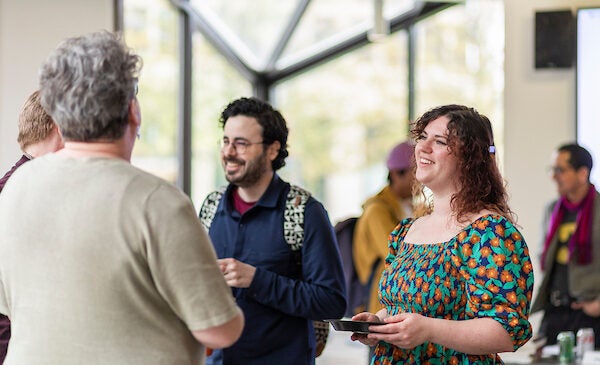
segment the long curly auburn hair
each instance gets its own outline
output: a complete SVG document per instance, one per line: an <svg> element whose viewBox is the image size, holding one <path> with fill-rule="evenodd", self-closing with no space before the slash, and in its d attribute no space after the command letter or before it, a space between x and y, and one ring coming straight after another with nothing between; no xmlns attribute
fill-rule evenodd
<svg viewBox="0 0 600 365"><path fill-rule="evenodd" d="M503 179L498 168L495 158L495 148L492 127L489 119L472 108L461 105L452 104L437 107L426 112L411 125L411 136L415 139L421 135L427 125L438 118L444 116L448 119L448 137L447 141L450 152L456 156L458 161L458 174L459 190L451 199L451 207L459 222L467 215L486 209L501 214L512 222L515 218L514 214L508 205L508 197ZM420 189L423 194L423 187L421 185Z"/></svg>

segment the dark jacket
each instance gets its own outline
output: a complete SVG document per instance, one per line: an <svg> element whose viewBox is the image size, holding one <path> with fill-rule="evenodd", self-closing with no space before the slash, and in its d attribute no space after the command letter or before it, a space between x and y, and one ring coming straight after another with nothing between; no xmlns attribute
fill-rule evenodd
<svg viewBox="0 0 600 365"><path fill-rule="evenodd" d="M327 214L321 203L311 197L307 202L305 210L304 237L300 263L297 255L284 240L283 226L285 201L290 185L275 175L269 186L256 205L242 215L232 208L231 199L232 185L228 187L220 202L209 230L209 234L219 258L231 257L256 267L256 273L250 287L242 289L234 288L232 290L238 304L244 313L246 322L241 338L233 346L222 351L223 364L314 364L315 340L311 320L338 318L343 316L346 304L343 271L335 236Z"/></svg>
<svg viewBox="0 0 600 365"><path fill-rule="evenodd" d="M4 315L0 313L0 364L3 363L7 353L8 344L10 339L11 334L10 325L10 320ZM6 183L15 171L22 165L30 160L29 156L23 155L15 164L0 180L0 192L2 191Z"/></svg>
<svg viewBox="0 0 600 365"><path fill-rule="evenodd" d="M31 161L29 157L25 155L23 155L7 173L1 178L0 179L0 192L3 190L4 186L8 180L12 175L20 166L29 161Z"/></svg>
<svg viewBox="0 0 600 365"><path fill-rule="evenodd" d="M572 257L568 265L569 271L569 286L570 296L577 299L593 299L600 296L600 194L596 192L593 208L592 235L592 262L587 265L582 265L577 262L576 256ZM557 245L557 234L551 242L545 257L543 279L539 287L537 296L532 306L532 313L540 310L544 310L548 303L550 277L555 261ZM544 227L548 227L552 211L557 201L553 201L546 209L544 221Z"/></svg>

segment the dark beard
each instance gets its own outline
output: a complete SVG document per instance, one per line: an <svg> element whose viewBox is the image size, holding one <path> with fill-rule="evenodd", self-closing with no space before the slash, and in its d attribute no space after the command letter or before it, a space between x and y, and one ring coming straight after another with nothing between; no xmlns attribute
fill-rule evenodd
<svg viewBox="0 0 600 365"><path fill-rule="evenodd" d="M232 162L240 164L241 163L247 168L244 174L240 176L234 178L234 177L225 173L225 177L228 182L239 187L250 187L256 184L260 179L268 170L267 166L269 162L265 153L262 153L257 159L250 161L244 162L234 158L225 159L225 162Z"/></svg>

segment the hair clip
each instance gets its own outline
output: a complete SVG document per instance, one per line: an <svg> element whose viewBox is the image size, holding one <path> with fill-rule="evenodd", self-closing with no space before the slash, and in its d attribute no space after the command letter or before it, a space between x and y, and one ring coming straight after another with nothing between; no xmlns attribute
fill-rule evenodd
<svg viewBox="0 0 600 365"><path fill-rule="evenodd" d="M495 154L496 150L495 146L494 145L490 145L492 146L489 146L489 153L494 154Z"/></svg>

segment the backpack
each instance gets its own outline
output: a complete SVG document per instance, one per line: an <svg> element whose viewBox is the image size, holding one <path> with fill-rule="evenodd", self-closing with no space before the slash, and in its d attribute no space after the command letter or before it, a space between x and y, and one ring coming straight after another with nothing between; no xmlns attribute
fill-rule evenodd
<svg viewBox="0 0 600 365"><path fill-rule="evenodd" d="M358 217L351 217L337 223L334 228L338 243L344 271L344 275L347 293L347 297L348 303L345 316L350 317L358 313L366 311L369 300L369 293L370 285L374 274L372 274L367 284L362 284L359 279L354 266L353 255L353 237Z"/></svg>
<svg viewBox="0 0 600 365"><path fill-rule="evenodd" d="M299 255L297 260L299 265L302 264L300 251L303 245L304 233L304 214L306 203L311 195L309 192L295 185L291 185L286 199L283 224L285 240L293 251ZM200 209L199 217L202 223L208 232L214 218L218 205L224 194L226 188L222 187L208 195ZM313 326L316 342L316 357L321 355L326 345L329 333L329 323L324 321L313 320Z"/></svg>

